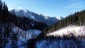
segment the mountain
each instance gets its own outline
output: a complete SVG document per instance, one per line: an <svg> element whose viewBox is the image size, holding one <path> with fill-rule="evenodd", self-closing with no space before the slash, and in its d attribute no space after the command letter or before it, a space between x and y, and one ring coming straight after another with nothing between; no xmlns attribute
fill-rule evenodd
<svg viewBox="0 0 85 48"><path fill-rule="evenodd" d="M15 10L18 12L12 11L8 11L8 8L6 4L1 2L1 0L0 1L1 5L0 3L0 48L85 48L85 10L79 12L73 13L75 14L69 15L69 16L65 18L59 17L56 23L55 24L51 24L51 25L50 27L50 23L54 23L49 21L54 21L57 19L53 19L56 17L51 17L40 15L37 14L27 10ZM46 21L48 20L49 22Z"/></svg>
<svg viewBox="0 0 85 48"><path fill-rule="evenodd" d="M0 22L0 27L3 27L1 28L0 29L0 48L3 48L1 47L6 48L16 48L14 47L22 48L26 48L26 45L25 45L28 41L28 40L36 38L41 32L41 30L33 29L28 30L30 29L26 30L24 30L20 28L15 25L13 24L15 23L7 23L1 24Z"/></svg>
<svg viewBox="0 0 85 48"><path fill-rule="evenodd" d="M33 20L26 17L25 16L21 17L18 16L9 12L8 9L7 5L5 3L1 2L0 9L0 48L25 48L29 45L27 45L28 40L36 38L39 34L41 34L43 29L48 26L46 23Z"/></svg>
<svg viewBox="0 0 85 48"><path fill-rule="evenodd" d="M59 20L65 19L63 18L65 17L60 17L62 16L56 18Z"/></svg>
<svg viewBox="0 0 85 48"><path fill-rule="evenodd" d="M65 18L61 20L55 24L44 29L43 32L46 34L60 29L70 25L76 25L80 26L81 25L85 25L85 10L79 12L77 12L68 16Z"/></svg>
<svg viewBox="0 0 85 48"><path fill-rule="evenodd" d="M43 16L45 15L35 13L28 10L16 9L12 9L14 10L10 10L10 12L18 16L23 17L24 16L31 19L39 22L43 22L47 24L48 25L52 25L59 21L61 19L63 19L63 17L60 17L59 19L55 17Z"/></svg>
<svg viewBox="0 0 85 48"><path fill-rule="evenodd" d="M61 20L55 24L46 28L43 30L43 34L45 34L45 38L44 36L43 39L39 40L40 41L37 41L35 45L36 45L36 48L85 48L85 10L81 11L80 11L70 15L62 20Z"/></svg>

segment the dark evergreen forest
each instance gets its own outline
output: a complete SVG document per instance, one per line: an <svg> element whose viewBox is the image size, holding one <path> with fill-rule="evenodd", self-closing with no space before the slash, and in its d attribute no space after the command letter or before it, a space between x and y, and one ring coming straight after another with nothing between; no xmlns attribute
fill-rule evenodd
<svg viewBox="0 0 85 48"><path fill-rule="evenodd" d="M69 25L76 25L80 26L83 25L81 26L85 25L85 10L77 12L76 12L73 14L69 15L65 18L61 20L55 24L44 29L43 32L45 34L55 31L61 28L63 28Z"/></svg>

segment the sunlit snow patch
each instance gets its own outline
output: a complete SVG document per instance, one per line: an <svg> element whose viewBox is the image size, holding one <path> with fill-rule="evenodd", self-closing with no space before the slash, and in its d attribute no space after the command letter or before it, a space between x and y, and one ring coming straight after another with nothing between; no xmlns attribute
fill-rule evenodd
<svg viewBox="0 0 85 48"><path fill-rule="evenodd" d="M85 26L68 26L66 27L61 29L48 34L46 35L48 36L52 35L53 36L61 36L71 34L71 33L75 35L76 36L81 36L85 35Z"/></svg>

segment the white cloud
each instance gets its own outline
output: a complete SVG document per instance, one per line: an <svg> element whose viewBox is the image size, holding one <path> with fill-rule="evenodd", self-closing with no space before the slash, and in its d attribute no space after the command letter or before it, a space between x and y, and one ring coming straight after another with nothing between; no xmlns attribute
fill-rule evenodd
<svg viewBox="0 0 85 48"><path fill-rule="evenodd" d="M79 2L77 3L72 3L64 7L65 8L70 8L74 9L79 8L83 8L83 4Z"/></svg>
<svg viewBox="0 0 85 48"><path fill-rule="evenodd" d="M18 9L24 9L22 7L18 7Z"/></svg>

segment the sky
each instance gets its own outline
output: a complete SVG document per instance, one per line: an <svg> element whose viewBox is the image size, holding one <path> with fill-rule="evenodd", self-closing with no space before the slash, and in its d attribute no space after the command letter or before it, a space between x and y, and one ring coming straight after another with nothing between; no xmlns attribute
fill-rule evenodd
<svg viewBox="0 0 85 48"><path fill-rule="evenodd" d="M1 1L5 1L5 2L7 5L9 9L9 10L16 9L25 9L23 10L27 9L28 10L36 13L46 15L44 16L58 17L60 16L65 17L69 15L74 13L75 12L80 11L85 9L85 0L3 0Z"/></svg>

